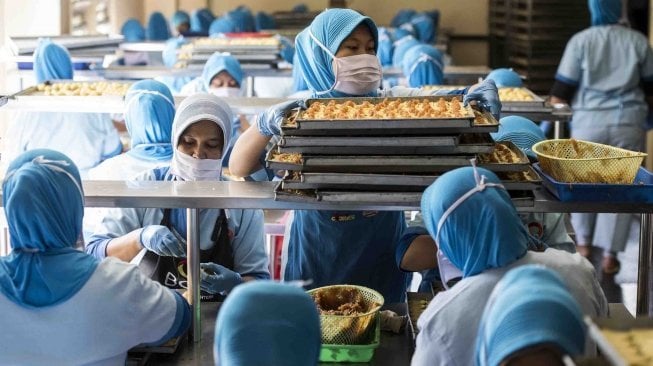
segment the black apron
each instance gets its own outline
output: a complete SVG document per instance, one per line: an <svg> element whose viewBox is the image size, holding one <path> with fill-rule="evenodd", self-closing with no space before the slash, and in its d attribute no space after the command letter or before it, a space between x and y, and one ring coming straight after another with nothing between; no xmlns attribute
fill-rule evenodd
<svg viewBox="0 0 653 366"><path fill-rule="evenodd" d="M151 251L147 251L139 264L139 268L149 277L167 287L175 289L187 288L187 262L186 258L179 258L167 256L160 256ZM211 240L214 244L212 248L207 250L200 250L200 263L212 262L223 266L234 271L234 257L230 239L228 233L228 220L224 210L220 208L220 213L217 219L211 236ZM201 290L201 301L223 301L225 296L218 294L210 294ZM171 209L164 209L161 225L168 227L170 230L174 230L170 221Z"/></svg>

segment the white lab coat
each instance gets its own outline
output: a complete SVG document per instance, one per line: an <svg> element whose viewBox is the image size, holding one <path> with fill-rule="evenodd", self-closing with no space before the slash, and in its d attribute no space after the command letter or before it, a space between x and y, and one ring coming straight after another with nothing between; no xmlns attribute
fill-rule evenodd
<svg viewBox="0 0 653 366"><path fill-rule="evenodd" d="M418 321L419 333L416 340L416 346L411 365L416 366L426 365L467 366L474 366L474 350L479 324L488 299L495 286L506 272L518 266L529 264L541 264L557 272L564 279L572 294L579 304L584 314L591 316L606 316L608 312L608 304L596 276L593 266L582 256L551 248L541 253L529 251L524 257L512 264L503 268L487 270L480 274L463 279L452 288L436 295ZM593 353L590 342L588 342L588 352Z"/></svg>

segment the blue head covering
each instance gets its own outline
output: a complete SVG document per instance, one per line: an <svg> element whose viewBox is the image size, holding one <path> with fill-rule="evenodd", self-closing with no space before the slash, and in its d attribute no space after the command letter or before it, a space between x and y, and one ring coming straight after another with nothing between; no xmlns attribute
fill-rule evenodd
<svg viewBox="0 0 653 366"><path fill-rule="evenodd" d="M246 366L250 365L289 366L302 366L317 365L321 346L321 335L319 318L315 304L311 297L298 287L267 281L254 281L236 287L228 297L220 309L216 325L214 351L215 365Z"/></svg>
<svg viewBox="0 0 653 366"><path fill-rule="evenodd" d="M537 159L537 156L531 149L533 145L546 139L544 132L533 122L526 118L518 116L510 116L501 118L498 132L490 134L495 141L509 141L513 143L523 151L530 157Z"/></svg>
<svg viewBox="0 0 653 366"><path fill-rule="evenodd" d="M243 72L239 61L231 55L217 52L210 56L203 68L202 79L207 92L210 88L211 81L219 72L225 71L230 74L233 79L237 82L239 86L242 85Z"/></svg>
<svg viewBox="0 0 653 366"><path fill-rule="evenodd" d="M440 11L436 9L433 10L427 11L424 12L433 20L433 21L436 32L437 34L437 30L439 25L440 14Z"/></svg>
<svg viewBox="0 0 653 366"><path fill-rule="evenodd" d="M187 23L190 25L190 17L188 13L184 11L180 10L177 10L173 15L171 19L172 26L176 28L182 24Z"/></svg>
<svg viewBox="0 0 653 366"><path fill-rule="evenodd" d="M391 26L397 28L406 23L410 22L411 18L416 14L416 11L412 9L400 9L396 14L391 21Z"/></svg>
<svg viewBox="0 0 653 366"><path fill-rule="evenodd" d="M618 23L622 15L622 4L620 0L587 0L591 15L591 22L593 26L608 25Z"/></svg>
<svg viewBox="0 0 653 366"><path fill-rule="evenodd" d="M422 43L420 42L412 36L406 36L402 38L397 38L393 45L394 47L394 51L392 63L394 67L402 67L402 62L407 51L411 48Z"/></svg>
<svg viewBox="0 0 653 366"><path fill-rule="evenodd" d="M409 24L398 28L394 29L394 35L393 39L394 41L399 40L405 37L410 36L414 37L415 35L415 31L413 26Z"/></svg>
<svg viewBox="0 0 653 366"><path fill-rule="evenodd" d="M210 10L206 8L202 8L192 12L190 22L191 27L191 31L201 33L207 33L211 24L215 18L215 17Z"/></svg>
<svg viewBox="0 0 653 366"><path fill-rule="evenodd" d="M131 138L131 148L128 153L144 160L159 161L168 161L172 158L173 150L171 143L172 131L172 125L175 113L174 100L170 91L166 85L154 80L141 80L131 86L126 95L125 122Z"/></svg>
<svg viewBox="0 0 653 366"><path fill-rule="evenodd" d="M410 87L415 88L427 85L438 85L442 84L444 79L443 72L443 62L441 52L434 47L429 45L417 45L410 48L405 54L403 60L403 72L408 81Z"/></svg>
<svg viewBox="0 0 653 366"><path fill-rule="evenodd" d="M281 43L281 47L280 54L283 59L287 62L292 64L294 61L295 52L295 48L293 42L286 37L282 36L277 36Z"/></svg>
<svg viewBox="0 0 653 366"><path fill-rule="evenodd" d="M163 51L162 52L162 58L165 66L170 68L174 67L178 60L177 57L177 51L180 47L182 45L187 43L187 40L182 36L171 38L167 40Z"/></svg>
<svg viewBox="0 0 653 366"><path fill-rule="evenodd" d="M123 36L126 42L137 42L145 40L145 30L139 21L133 18L129 18L123 25L121 29L121 33Z"/></svg>
<svg viewBox="0 0 653 366"><path fill-rule="evenodd" d="M276 23L274 18L269 14L261 11L256 14L255 20L256 30L257 31L272 29L276 29Z"/></svg>
<svg viewBox="0 0 653 366"><path fill-rule="evenodd" d="M148 22L146 32L147 39L155 41L167 40L170 36L170 32L167 21L162 13L158 12L153 12L150 16Z"/></svg>
<svg viewBox="0 0 653 366"><path fill-rule="evenodd" d="M377 55L382 66L388 66L392 64L393 46L393 36L388 28L380 27L378 30L379 39L378 40L379 45Z"/></svg>
<svg viewBox="0 0 653 366"><path fill-rule="evenodd" d="M293 84L292 89L293 93L301 91L308 90L309 89L303 76L301 71L301 67L298 66L298 55L299 54L295 53L293 59L293 65L292 72Z"/></svg>
<svg viewBox="0 0 653 366"><path fill-rule="evenodd" d="M93 273L98 263L96 259L74 248L82 232L83 205L84 201L81 181L78 170L72 161L62 153L45 149L29 150L20 155L9 165L3 185L3 203L10 233L12 250L11 254L0 259L0 291L16 304L27 308L51 306L66 301L81 289Z"/></svg>
<svg viewBox="0 0 653 366"><path fill-rule="evenodd" d="M307 13L309 10L308 6L306 4L302 3L295 5L292 9L293 12L298 13Z"/></svg>
<svg viewBox="0 0 653 366"><path fill-rule="evenodd" d="M236 32L254 32L256 29L254 16L252 14L249 10L245 8L246 9L238 9L231 11L226 14L226 17L230 19L236 26Z"/></svg>
<svg viewBox="0 0 653 366"><path fill-rule="evenodd" d="M377 28L372 19L350 9L328 9L319 14L308 27L297 35L295 47L298 58L295 67L301 67L301 71L309 88L315 93L331 89L335 81L335 77L332 66L333 57L326 52L311 36L311 34L326 48L333 54L336 54L341 43L361 24L365 24L369 27L375 42L375 52L378 47L378 37ZM349 95L335 90L321 95L323 97L344 97Z"/></svg>
<svg viewBox="0 0 653 366"><path fill-rule="evenodd" d="M214 20L211 24L209 28L209 36L215 36L224 33L232 33L237 32L237 25L233 22L231 18L224 16Z"/></svg>
<svg viewBox="0 0 653 366"><path fill-rule="evenodd" d="M422 42L432 44L435 40L436 32L434 23L431 17L424 13L419 13L411 18L410 22L413 26L415 30L415 34L417 39Z"/></svg>
<svg viewBox="0 0 653 366"><path fill-rule="evenodd" d="M52 80L73 79L73 69L70 55L64 47L54 43L49 39L41 39L34 53L34 69L37 82L42 83L48 80Z"/></svg>
<svg viewBox="0 0 653 366"><path fill-rule="evenodd" d="M422 197L421 206L425 226L438 245L439 250L463 273L463 277L473 276L488 269L504 267L525 255L531 240L506 190L489 184L500 184L500 179L493 173L483 168L463 167L445 173L426 189ZM474 194L469 193L473 189L479 189ZM463 200L458 200L465 195L470 195Z"/></svg>
<svg viewBox="0 0 653 366"><path fill-rule="evenodd" d="M565 354L576 356L583 354L585 343L586 331L580 306L570 293L562 278L552 270L536 265L528 265L518 267L508 272L494 289L486 307L479 328L476 345L476 366L497 366L515 353L526 348L542 344L549 344L556 347Z"/></svg>
<svg viewBox="0 0 653 366"><path fill-rule="evenodd" d="M494 80L496 85L498 88L505 87L522 87L522 80L520 76L516 72L509 68L500 68L492 71L487 75L486 79Z"/></svg>

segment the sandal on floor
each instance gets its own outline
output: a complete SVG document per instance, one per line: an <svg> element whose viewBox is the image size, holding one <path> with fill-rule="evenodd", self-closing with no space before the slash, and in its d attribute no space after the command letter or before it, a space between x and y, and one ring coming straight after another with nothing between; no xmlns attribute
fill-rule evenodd
<svg viewBox="0 0 653 366"><path fill-rule="evenodd" d="M604 274L611 275L616 275L620 270L620 262L617 258L611 257L604 257L602 261L602 271Z"/></svg>
<svg viewBox="0 0 653 366"><path fill-rule="evenodd" d="M590 257L591 259L592 247L591 245L577 245L576 248L577 252L582 256L589 259Z"/></svg>

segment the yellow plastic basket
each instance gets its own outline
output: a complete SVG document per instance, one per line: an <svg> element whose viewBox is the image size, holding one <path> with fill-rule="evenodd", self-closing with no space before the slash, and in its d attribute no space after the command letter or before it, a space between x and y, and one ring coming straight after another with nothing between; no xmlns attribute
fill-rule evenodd
<svg viewBox="0 0 653 366"><path fill-rule="evenodd" d="M379 311L384 302L383 296L378 292L366 287L353 285L331 285L307 291L315 300L318 295L328 299L328 309L336 309L338 306L351 301L350 295L352 290L360 294L364 305L365 313L357 315L336 315L320 314L320 318L322 338L322 343L333 345L350 345L372 343L374 336L375 327Z"/></svg>
<svg viewBox="0 0 653 366"><path fill-rule="evenodd" d="M559 182L574 183L599 183L622 184L632 184L639 168L644 158L647 154L596 143L571 139L559 139L539 142L531 148L537 154L541 168Z"/></svg>

